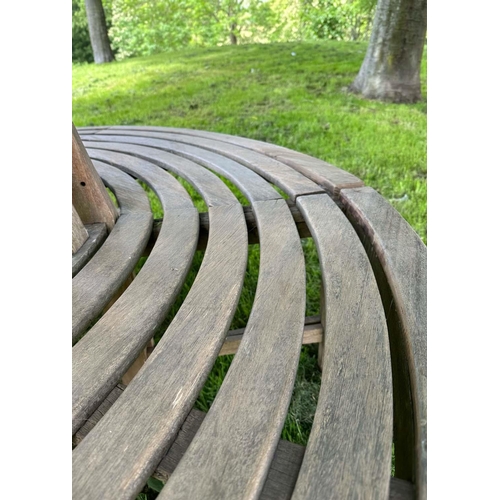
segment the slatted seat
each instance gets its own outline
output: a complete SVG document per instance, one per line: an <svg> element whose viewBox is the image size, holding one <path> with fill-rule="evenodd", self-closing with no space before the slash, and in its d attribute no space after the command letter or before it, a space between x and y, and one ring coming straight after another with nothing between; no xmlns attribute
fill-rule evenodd
<svg viewBox="0 0 500 500"><path fill-rule="evenodd" d="M151 475L166 482L159 499L277 499L426 498L426 248L413 230L382 197L356 177L322 161L282 147L239 137L180 128L124 127L82 127L78 133L97 173L116 197L120 212L113 227L104 232L104 224L85 225L90 236L73 256L73 494L76 499L134 499ZM306 448L279 439L292 395L302 343L319 342L322 369L321 388L311 433ZM249 244L260 244L260 263L256 293L248 323L243 330L228 331L243 287ZM305 318L306 280L301 238L312 237L318 251L322 277L321 317ZM207 415L192 408L218 355L237 353ZM161 327L188 274L196 249L205 249L202 264L188 293L168 327ZM127 387L120 382L157 333L162 337ZM153 221L146 194L138 179L158 195L164 214L161 221ZM189 183L202 197L208 213L199 213L179 179ZM232 182L249 201L244 208L220 177ZM120 290L142 255L148 259L125 290ZM390 477L393 443L395 449L396 477Z"/></svg>

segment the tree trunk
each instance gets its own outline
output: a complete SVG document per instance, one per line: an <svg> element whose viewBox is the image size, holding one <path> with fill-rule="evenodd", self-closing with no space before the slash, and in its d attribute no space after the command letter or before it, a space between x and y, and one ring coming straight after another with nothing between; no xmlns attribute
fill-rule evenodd
<svg viewBox="0 0 500 500"><path fill-rule="evenodd" d="M230 27L230 43L236 45L237 43L237 38L235 32L236 28L236 24L234 23L232 23Z"/></svg>
<svg viewBox="0 0 500 500"><path fill-rule="evenodd" d="M86 10L90 37L93 53L95 63L99 64L102 63L114 61L114 56L112 52L108 35L104 11L101 0L85 0Z"/></svg>
<svg viewBox="0 0 500 500"><path fill-rule="evenodd" d="M367 98L402 103L411 103L421 100L420 68L427 27L427 0L378 0L370 43L361 68L355 80L351 86L351 90L361 94Z"/></svg>

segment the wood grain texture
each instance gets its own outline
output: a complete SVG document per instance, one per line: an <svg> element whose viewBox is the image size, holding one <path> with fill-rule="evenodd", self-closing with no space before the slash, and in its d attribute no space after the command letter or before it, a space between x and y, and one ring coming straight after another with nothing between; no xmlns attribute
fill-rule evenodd
<svg viewBox="0 0 500 500"><path fill-rule="evenodd" d="M89 236L87 231L73 205L72 208L72 254L74 255L82 246Z"/></svg>
<svg viewBox="0 0 500 500"><path fill-rule="evenodd" d="M263 154L291 167L327 190L337 199L341 189L359 187L363 186L363 182L352 174L315 157L280 146L252 139L214 132L164 127L144 127L122 126L113 126L103 130L96 131L96 135L122 133L126 131L146 133L170 133L182 135L189 135L196 137L213 139L246 148Z"/></svg>
<svg viewBox="0 0 500 500"><path fill-rule="evenodd" d="M121 396L99 423L73 452L73 494L75 499L134 499L173 441L196 399L220 350L239 299L247 261L247 235L242 208L239 204L209 207L211 229L207 249L195 281L181 307L147 362Z"/></svg>
<svg viewBox="0 0 500 500"><path fill-rule="evenodd" d="M117 142L121 142L125 140L138 144L149 146L171 152L177 155L193 161L225 177L238 186L241 191L250 202L274 199L280 199L281 195L265 180L253 171L241 164L231 159L219 154L214 153L205 149L187 144L161 139L148 137L143 135L130 137L134 133L127 132L120 136L106 137L106 140L114 140ZM91 138L93 140L102 140L100 136Z"/></svg>
<svg viewBox="0 0 500 500"><path fill-rule="evenodd" d="M182 185L176 180L174 176L170 175L163 169L152 163L136 157L127 154L104 150L96 150L88 147L88 154L92 159L107 163L116 167L144 182L153 190L158 197L164 210L185 208L190 209L194 207L191 197Z"/></svg>
<svg viewBox="0 0 500 500"><path fill-rule="evenodd" d="M318 250L324 290L324 352L321 387L315 416L303 462L292 498L296 500L326 498L352 499L356 498L387 499L389 492L392 440L392 388L389 341L383 306L372 269L363 247L351 225L327 194L298 197L297 204L309 226Z"/></svg>
<svg viewBox="0 0 500 500"><path fill-rule="evenodd" d="M112 142L107 142L85 141L86 148L109 150L123 153L140 158L159 166L180 176L192 184L195 189L199 192L208 207L240 204L226 185L213 173L189 160L167 152L152 148L138 145Z"/></svg>
<svg viewBox="0 0 500 500"><path fill-rule="evenodd" d="M412 228L386 200L370 187L343 191L340 196L348 216L360 235L372 260L385 306L389 329L394 378L395 420L394 433L396 464L396 476L415 483L417 499L425 499L427 486L427 404L426 400L427 370L426 356L427 346L426 315L426 247Z"/></svg>
<svg viewBox="0 0 500 500"><path fill-rule="evenodd" d="M262 491L258 500L287 500L291 498L303 458L305 447L284 440L280 440L277 447ZM182 458L200 427L206 415L205 413L193 408L188 415L181 427L173 443L151 476L165 483L167 482ZM74 435L73 446L79 444L83 439L95 426L112 405L125 390L125 386L118 384L79 431ZM391 477L390 486L389 500L414 500L414 488L412 484L400 479Z"/></svg>
<svg viewBox="0 0 500 500"><path fill-rule="evenodd" d="M248 245L259 244L259 238L255 216L252 210L251 206L243 206L244 213L248 234ZM304 221L301 213L290 200L286 200L295 223L301 239L311 237L309 229ZM208 241L209 225L209 218L207 212L200 212L199 217L200 233L198 243L197 250L204 250ZM156 219L153 223L153 229L147 246L145 251L148 255L153 247L162 225L162 219Z"/></svg>
<svg viewBox="0 0 500 500"><path fill-rule="evenodd" d="M74 342L97 317L130 274L141 256L149 239L153 220L147 197L144 191L136 181L126 174L110 166L96 162L96 167L106 182L114 192L120 205L121 214L107 239L88 264L72 279L72 337Z"/></svg>
<svg viewBox="0 0 500 500"><path fill-rule="evenodd" d="M224 134L202 131L197 131L185 129L172 129L166 128L166 132L170 130L174 133L193 135L197 137L211 138L250 149L268 156L284 164L288 165L330 192L337 198L341 189L359 187L363 186L363 182L352 174L319 159L284 147L251 139Z"/></svg>
<svg viewBox="0 0 500 500"><path fill-rule="evenodd" d="M93 256L103 243L107 235L106 225L103 223L88 224L86 227L89 237L80 248L72 257L72 277L74 277L86 264Z"/></svg>
<svg viewBox="0 0 500 500"><path fill-rule="evenodd" d="M197 247L210 250L216 230L219 235L232 230L231 224L223 225L221 213L230 220L241 207L221 186L222 182L200 165L227 177L254 203L269 204L272 193L260 175L273 182L286 165L290 168L277 184L295 199L302 213L292 218L303 227L303 234L313 234L320 256L325 287L323 328L317 326L315 335L324 329L325 361L320 399L313 429L303 462L304 448L283 447L275 435L282 415L270 409L283 407L283 401L272 397L264 420L259 405L267 396L258 390L260 373L252 373L249 367L271 355L264 347L246 356L240 348L232 378L226 379L203 428L198 432L204 416L190 409L216 355L224 352L224 327L231 350L246 339L242 332L226 332L235 307L229 305L242 280L237 264L204 259L203 265L225 271L205 271L206 281L197 278L188 298L193 299L164 335L165 340L121 396L74 452L74 488L77 498L133 498L151 473L165 481L183 459L161 497L198 498L260 498L305 498L426 498L426 411L425 248L418 237L384 199L368 188L345 189L363 185L357 178L321 161L274 145L222 134L157 127L107 127L86 129L85 142L94 158L119 167L136 178L157 165L185 178L204 196L210 214L195 215L201 232ZM74 423L74 431L112 400L118 373L123 373L136 351L128 346L86 402L86 409ZM391 392L395 393L394 422L397 479L389 477L391 437ZM298 180L306 178L321 185L347 213L350 225L330 197L317 189L299 194ZM244 207L249 242L259 242L256 214ZM265 383L283 387L289 382L268 376ZM223 293L221 279L231 283L229 297ZM252 342L260 346L272 341L263 336ZM211 311L221 307L226 323ZM200 290L215 297L209 306ZM268 360L264 371L280 370ZM352 229L353 225L365 247L364 251ZM273 314L265 314L266 322L273 323ZM150 237L150 244L158 243L156 233ZM239 406L250 399L246 412ZM109 370L103 364L94 373ZM220 216L213 228L214 211ZM106 355L113 359L113 344ZM244 237L239 227L236 240ZM249 392L249 398L235 396ZM391 386L390 361L394 378Z"/></svg>
<svg viewBox="0 0 500 500"><path fill-rule="evenodd" d="M324 191L321 187L294 169L285 164L267 156L236 145L211 139L186 135L154 132L134 132L132 136L122 135L108 135L104 132L92 136L93 146L99 141L133 144L146 144L161 147L161 139L164 139L196 146L229 158L236 162L241 164L257 173L286 192L293 201L296 196L303 194L319 193Z"/></svg>
<svg viewBox="0 0 500 500"><path fill-rule="evenodd" d="M260 257L259 278L252 310L239 348L207 416L184 457L159 497L174 499L253 499L258 497L263 485L283 427L292 393L302 342L305 307L305 267L301 244L286 202L282 200L259 201L253 204L260 234ZM225 428L224 434L217 431L221 428Z"/></svg>
<svg viewBox="0 0 500 500"><path fill-rule="evenodd" d="M302 345L322 342L323 338L323 326L318 322L307 324L308 319L306 316L304 327L302 341ZM233 330L229 332L218 356L233 354L237 352L244 334L245 328L240 328L242 329ZM320 318L315 316L309 318Z"/></svg>
<svg viewBox="0 0 500 500"><path fill-rule="evenodd" d="M84 224L88 224L102 222L106 224L108 231L112 229L118 216L118 213L115 207L95 169L84 147L77 131L74 125L72 125L72 196L73 204L81 219Z"/></svg>
<svg viewBox="0 0 500 500"><path fill-rule="evenodd" d="M181 288L190 267L198 239L198 213L187 193L172 176L159 167L136 159L132 159L127 165L127 170L140 177L156 191L164 209L164 223L151 254L134 281L122 296L73 349L73 431L77 430L129 368L163 321ZM174 199L179 192L179 200Z"/></svg>
<svg viewBox="0 0 500 500"><path fill-rule="evenodd" d="M305 447L284 440L280 440L276 448L263 489L259 497L260 500L289 500L301 465ZM201 425L206 414L198 410L192 409L181 428L176 439L165 456L161 461L153 474L154 477L166 483L175 470Z"/></svg>

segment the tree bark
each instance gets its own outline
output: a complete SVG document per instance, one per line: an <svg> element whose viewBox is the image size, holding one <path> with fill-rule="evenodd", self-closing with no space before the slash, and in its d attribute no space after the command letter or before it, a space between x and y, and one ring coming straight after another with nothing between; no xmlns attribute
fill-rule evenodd
<svg viewBox="0 0 500 500"><path fill-rule="evenodd" d="M236 24L234 23L232 23L230 27L230 43L236 45L237 43L237 37L235 33L236 29Z"/></svg>
<svg viewBox="0 0 500 500"><path fill-rule="evenodd" d="M90 37L93 53L95 63L97 64L114 61L114 56L112 52L107 30L105 15L101 0L85 0L86 10Z"/></svg>
<svg viewBox="0 0 500 500"><path fill-rule="evenodd" d="M420 68L427 27L427 0L378 0L370 43L361 68L355 80L351 86L351 90L361 94L367 98L402 103L416 102L421 99Z"/></svg>

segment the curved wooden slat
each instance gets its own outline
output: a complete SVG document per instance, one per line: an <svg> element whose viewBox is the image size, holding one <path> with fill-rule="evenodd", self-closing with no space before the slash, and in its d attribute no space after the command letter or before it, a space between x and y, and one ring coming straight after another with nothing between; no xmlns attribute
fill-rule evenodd
<svg viewBox="0 0 500 500"><path fill-rule="evenodd" d="M189 270L198 240L198 213L189 196L176 179L159 167L140 159L115 153L114 155L100 155L100 159L112 161L118 166L147 183L156 191L164 210L164 223L149 258L134 281L99 321L73 349L73 432L75 432L120 379L134 361L165 318L182 285Z"/></svg>
<svg viewBox="0 0 500 500"><path fill-rule="evenodd" d="M106 225L103 223L96 223L85 226L89 236L88 238L82 246L72 257L72 277L74 277L86 264L92 257L99 248L105 239L107 234Z"/></svg>
<svg viewBox="0 0 500 500"><path fill-rule="evenodd" d="M128 154L105 150L87 148L89 155L92 159L108 163L141 180L147 183L158 197L164 210L185 208L190 209L194 207L191 197L181 184L172 176L163 169L152 163Z"/></svg>
<svg viewBox="0 0 500 500"><path fill-rule="evenodd" d="M291 167L332 193L336 199L341 189L359 187L363 186L363 182L354 175L315 157L280 146L252 139L213 132L165 127L144 127L122 126L113 126L97 131L96 135L121 133L125 131L138 132L155 132L179 134L202 138L209 138L250 149L268 156Z"/></svg>
<svg viewBox="0 0 500 500"><path fill-rule="evenodd" d="M211 139L180 134L175 134L160 132L131 132L128 136L126 131L121 135L110 135L105 132L92 136L92 141L120 142L134 144L140 144L157 145L161 147L161 143L154 143L154 139L163 139L192 145L203 148L231 159L246 166L283 190L294 200L296 196L304 194L319 193L325 190L292 168L267 156L242 147Z"/></svg>
<svg viewBox="0 0 500 500"><path fill-rule="evenodd" d="M179 156L190 159L230 178L236 184L240 158L247 155L247 168L241 169L240 183L252 163L256 173L260 167L252 155L230 147L231 152L222 160L227 143L267 155L297 170L332 193L337 203L345 206L348 217L362 238L375 270L386 312L389 329L394 377L395 409L396 476L416 482L418 498L426 498L426 480L425 325L425 271L425 247L401 218L383 199L369 189L344 189L362 184L358 179L324 162L280 147L247 139L190 130L140 127L142 132L153 131L156 137L152 138L150 132L138 139L135 127L107 127L89 136L97 155L111 153L115 150L149 159L164 168L173 163L172 171L182 176L183 164L178 164ZM307 193L311 196L298 196L304 216L309 212L309 225L319 247L323 245L322 261L333 260L337 267L329 265L330 280L325 279L326 289L325 323L334 333L325 333L337 355L326 354L325 358L342 359L340 372L329 366L330 380L323 375L322 391L330 390L336 400L317 407L325 428L320 431L334 444L330 449L319 440L309 442L309 457L300 472L314 492L300 490L300 477L295 493L296 498L317 498L330 497L339 491L342 498L356 495L361 492L377 498L383 497L388 475L387 443L390 430L386 413L380 412L385 400L388 380L387 345L382 345L380 327L380 299L373 300L373 277L366 268L366 254L359 252L359 240L352 239L352 229L334 204L327 196ZM92 453L92 440L81 456L75 451L75 459L83 468L97 460L94 471L79 473L75 481L80 485L78 491L83 494L85 481L92 491L90 498L101 498L108 472L119 484L108 497L121 498L117 492L124 485L124 498L133 498L133 491L137 492L158 459L159 448L167 449L185 411L184 405L178 414L178 404L185 405L202 383L189 372L187 382L177 379L179 393L174 393L173 382L175 374L166 374L166 361L178 359L173 353L167 354L165 346L155 369L143 368L141 385L118 405L112 417L99 432L105 443L100 454L111 444L114 452L101 459ZM146 430L146 442L139 446L135 440L141 434L137 428L129 434L124 422L136 419ZM363 292L354 294L350 306L336 315L336 301L348 300L350 286ZM347 342L349 326L371 321L366 330L361 328L352 345ZM157 398L153 410L145 410L151 420L140 419L142 411L133 399L139 395L144 408ZM158 384L150 393L146 382L159 380L168 386L165 399ZM175 339L168 345L182 356L186 356L183 343ZM255 480L246 491L250 497L259 489L260 473L258 469ZM176 413L157 424L157 413ZM190 334L188 348L202 349ZM367 374L374 373L373 390L368 390ZM220 201L214 192L211 200L221 205L231 204L228 200ZM298 194L284 182L282 188L293 196ZM378 473L381 485L372 490L371 485ZM149 428L150 421L159 434L159 443ZM230 474L233 461L226 460L227 467L222 474ZM203 149L210 142L221 142L216 148ZM106 460L115 461L118 456L119 466L108 466ZM349 273L350 267L362 270L361 275ZM97 477L98 486L91 485L91 474ZM131 453L136 453L140 458L136 467ZM340 420L340 433L331 431ZM226 432L220 427L211 425L214 432ZM373 459L379 454L381 458L378 468ZM207 461L201 467L210 470L213 466ZM203 141L192 147L192 137ZM349 398L345 391L353 389L354 397ZM145 140L149 147L132 143ZM231 397L220 400L230 406ZM108 436L107 432L120 434L118 438ZM122 144L107 144L113 138ZM341 450L331 451L342 441ZM249 463L255 463L253 456L250 451ZM348 243L346 249L340 248L343 241ZM161 149L174 152L170 157ZM194 457L194 464L199 464L200 457ZM186 324L191 320L186 309ZM361 483L348 486L349 474L352 483ZM338 249L334 259L332 247ZM336 258L343 255L340 266ZM360 417L362 425L354 427ZM205 360L202 356L197 358L202 364ZM318 465L318 457L326 459ZM366 452L364 456L359 452L364 447ZM99 437L93 437L95 447ZM185 326L184 334L192 329ZM212 278L212 286L219 278ZM342 280L349 285L341 287ZM356 408L366 417L358 415ZM237 458L236 469L241 465Z"/></svg>
<svg viewBox="0 0 500 500"><path fill-rule="evenodd" d="M305 269L302 249L296 228L285 200L255 202L253 206L258 224L261 248L259 278L251 314L241 344L214 402L198 433L159 498L219 499L244 499L257 498L264 484L284 424L293 388L302 342L305 307Z"/></svg>
<svg viewBox="0 0 500 500"><path fill-rule="evenodd" d="M226 205L239 205L238 201L224 183L220 179L207 169L203 168L189 160L167 152L152 148L138 145L110 142L84 141L86 148L109 150L128 154L146 160L174 173L182 177L192 184L198 191L203 198L208 207L212 207Z"/></svg>
<svg viewBox="0 0 500 500"><path fill-rule="evenodd" d="M172 442L193 404L219 352L238 302L247 262L247 235L242 208L239 204L210 207L210 231L207 249L200 269L187 297L150 357L119 399L97 425L73 452L73 494L76 499L134 499Z"/></svg>
<svg viewBox="0 0 500 500"><path fill-rule="evenodd" d="M251 170L229 158L198 147L187 144L160 139L151 139L147 137L134 137L134 144L149 145L175 154L191 160L212 170L228 179L237 185L250 202L260 201L274 199L281 199L281 195L266 181L262 177ZM129 136L125 134L124 138Z"/></svg>
<svg viewBox="0 0 500 500"><path fill-rule="evenodd" d="M303 459L305 447L284 440L280 440L276 449L267 478L258 500L290 500ZM174 442L153 473L154 477L165 483L168 481L188 448L192 440L198 431L206 415L205 413L193 408L184 422ZM90 431L118 398L126 387L118 384L75 436L74 444L78 444ZM413 485L406 481L391 476L389 500L414 500Z"/></svg>
<svg viewBox="0 0 500 500"><path fill-rule="evenodd" d="M363 186L363 182L358 178L352 174L324 161L306 154L280 146L264 142L246 138L210 132L200 131L194 131L182 129L171 129L173 133L194 135L198 137L208 137L241 146L266 155L279 161L293 168L305 176L332 193L336 198L341 189L359 187Z"/></svg>
<svg viewBox="0 0 500 500"><path fill-rule="evenodd" d="M80 135L84 133L89 134L96 133L104 130L110 128L110 126L87 126L83 127L76 127L78 132Z"/></svg>
<svg viewBox="0 0 500 500"><path fill-rule="evenodd" d="M325 194L297 198L297 204L310 228L319 254L324 291L323 326L324 330L324 351L321 386L314 422L293 496L294 500L329 498L349 499L365 498L382 499L388 499L391 464L392 436L392 391L389 341L383 306L372 269L363 247L351 225L330 197Z"/></svg>
<svg viewBox="0 0 500 500"><path fill-rule="evenodd" d="M248 231L249 245L258 244L259 240L255 216L251 206L243 206L244 213ZM287 200L290 211L296 225L300 238L307 238L311 237L309 230L300 212L295 205ZM208 212L199 212L200 224L200 232L197 250L204 250L206 247L206 243L208 238L209 224ZM153 230L145 253L148 254L152 247L153 247L162 224L162 220L155 220L153 224Z"/></svg>
<svg viewBox="0 0 500 500"><path fill-rule="evenodd" d="M412 228L384 198L371 188L364 188L341 191L341 198L349 218L363 239L368 251L372 256L388 319L394 379L395 419L394 435L396 464L396 476L415 483L417 499L426 499L427 469L427 410L426 397L427 375L426 353L427 349L426 310L426 247Z"/></svg>
<svg viewBox="0 0 500 500"><path fill-rule="evenodd" d="M96 317L100 314L114 294L131 273L145 248L151 232L153 219L148 200L144 191L136 181L126 174L110 166L95 162L95 166L99 174L114 191L121 209L121 214L107 239L88 264L73 278L72 285L73 306L72 313L73 324L72 331L73 342L79 337Z"/></svg>
<svg viewBox="0 0 500 500"><path fill-rule="evenodd" d="M73 205L72 208L72 255L74 255L83 245L89 236L87 231Z"/></svg>

